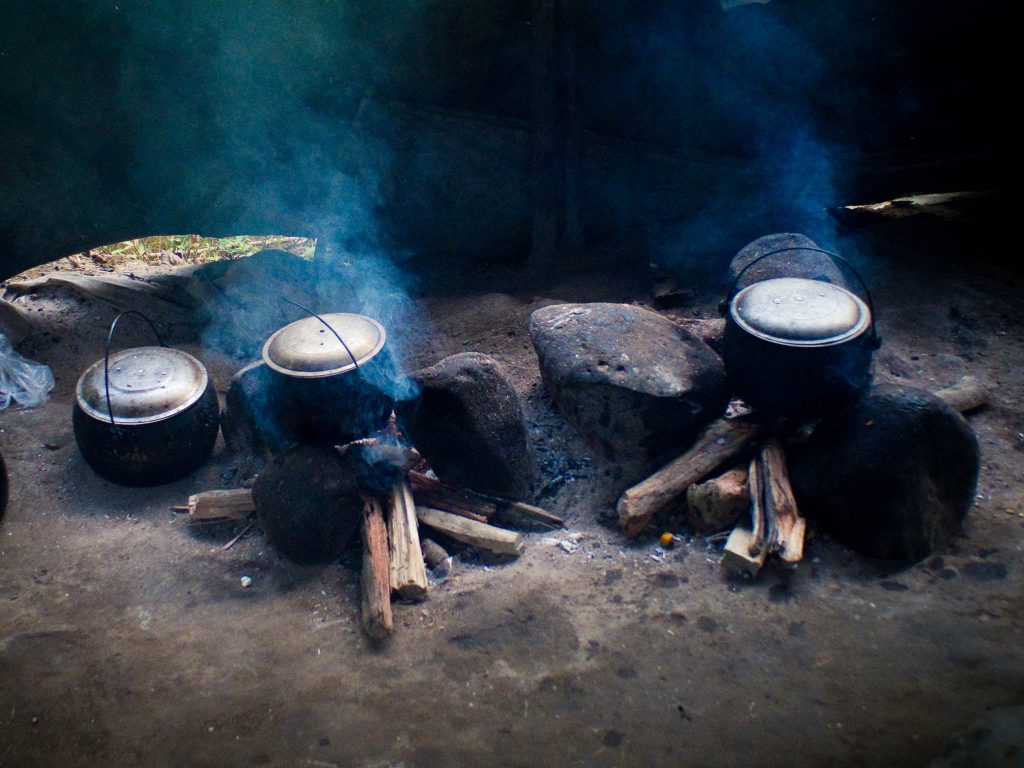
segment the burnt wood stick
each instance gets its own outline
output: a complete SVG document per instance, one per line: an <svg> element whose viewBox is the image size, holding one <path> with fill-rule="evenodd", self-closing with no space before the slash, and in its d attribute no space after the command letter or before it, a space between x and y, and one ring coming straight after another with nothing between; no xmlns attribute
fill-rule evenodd
<svg viewBox="0 0 1024 768"><path fill-rule="evenodd" d="M730 534L724 549L720 564L731 576L756 577L767 559L767 548L762 540L759 545L755 540L754 528L764 529L763 486L759 461L756 456L750 463L748 475L751 523L752 528L748 529L744 524L737 525Z"/></svg>
<svg viewBox="0 0 1024 768"><path fill-rule="evenodd" d="M500 554L518 556L524 548L520 535L514 532L427 507L417 505L416 512L420 522L458 541Z"/></svg>
<svg viewBox="0 0 1024 768"><path fill-rule="evenodd" d="M393 633L394 627L390 596L390 567L388 547L388 537L381 500L374 498L365 498L363 510L363 548L361 590L361 624L368 637L375 643L381 642Z"/></svg>
<svg viewBox="0 0 1024 768"><path fill-rule="evenodd" d="M457 489L416 470L411 470L407 475L418 503L462 515L480 522L486 522L493 518L501 519L513 525L527 527L535 524L547 528L564 527L564 519L536 506L467 489Z"/></svg>
<svg viewBox="0 0 1024 768"><path fill-rule="evenodd" d="M757 435L758 427L740 419L730 419L720 418L707 427L692 447L680 456L637 485L624 492L618 501L617 508L620 526L628 537L635 537L642 531L656 512L686 491L689 486L700 480L717 467L744 451Z"/></svg>
<svg viewBox="0 0 1024 768"><path fill-rule="evenodd" d="M962 413L968 412L987 404L989 398L987 389L974 377L969 375L964 377L955 384L937 391L934 394L956 410Z"/></svg>
<svg viewBox="0 0 1024 768"><path fill-rule="evenodd" d="M403 480L394 484L388 498L388 538L390 554L390 587L401 599L421 601L427 598L427 578L419 535L414 501L407 482Z"/></svg>
<svg viewBox="0 0 1024 768"><path fill-rule="evenodd" d="M173 508L187 513L190 521L200 521L220 519L240 519L255 511L251 489L241 488L240 489L218 490L205 491L189 496L187 504Z"/></svg>
<svg viewBox="0 0 1024 768"><path fill-rule="evenodd" d="M793 564L802 560L806 522L799 514L798 509L789 478L783 446L778 440L770 440L762 449L760 456L765 512L769 521L768 530L768 554L778 553L783 562Z"/></svg>

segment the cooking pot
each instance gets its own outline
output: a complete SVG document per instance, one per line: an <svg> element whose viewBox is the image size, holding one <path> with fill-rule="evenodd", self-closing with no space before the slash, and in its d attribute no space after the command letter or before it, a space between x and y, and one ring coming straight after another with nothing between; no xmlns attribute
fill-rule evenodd
<svg viewBox="0 0 1024 768"><path fill-rule="evenodd" d="M366 436L384 427L393 409L397 377L395 363L386 345L387 335L383 326L373 318L353 313L331 313L320 315L310 312L310 316L296 321L278 330L267 339L262 350L262 360L272 372L272 402L278 424L298 440L317 442L346 442Z"/></svg>
<svg viewBox="0 0 1024 768"><path fill-rule="evenodd" d="M737 275L730 290L722 352L731 389L765 418L812 418L856 397L869 385L872 356L880 345L870 293L858 272L840 255L821 249L803 246L774 250L752 261ZM755 264L768 257L791 250L814 251L830 256L839 268L851 272L863 290L865 299L843 287L819 280L791 277L782 277L760 281L739 289L741 277Z"/></svg>
<svg viewBox="0 0 1024 768"><path fill-rule="evenodd" d="M217 436L219 411L216 395L206 369L200 361L185 352L165 346L149 319L136 311L120 313L111 324L104 357L84 371L77 382L73 421L75 439L86 462L101 476L115 483L137 486L157 485L182 478L200 467L211 454ZM137 347L111 353L112 341L119 321L128 314L137 315L148 323L160 346Z"/></svg>

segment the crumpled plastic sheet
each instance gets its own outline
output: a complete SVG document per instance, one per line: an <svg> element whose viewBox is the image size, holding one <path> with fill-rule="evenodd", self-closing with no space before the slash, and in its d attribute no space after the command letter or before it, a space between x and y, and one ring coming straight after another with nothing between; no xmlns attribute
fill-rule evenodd
<svg viewBox="0 0 1024 768"><path fill-rule="evenodd" d="M25 407L35 407L46 401L55 383L51 369L47 365L29 360L14 350L6 334L0 333L0 410L6 409L13 401Z"/></svg>

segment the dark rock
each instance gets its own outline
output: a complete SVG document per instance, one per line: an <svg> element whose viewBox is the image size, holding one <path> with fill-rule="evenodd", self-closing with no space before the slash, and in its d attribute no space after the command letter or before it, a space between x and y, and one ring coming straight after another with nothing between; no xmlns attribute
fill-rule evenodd
<svg viewBox="0 0 1024 768"><path fill-rule="evenodd" d="M597 439L612 455L653 458L691 443L700 428L722 413L727 401L724 369L720 359L704 342L666 318L645 308L620 304L598 303L553 305L536 310L529 320L529 332L539 359L542 376L550 394L563 413L585 433Z"/></svg>
<svg viewBox="0 0 1024 768"><path fill-rule="evenodd" d="M806 442L791 449L789 465L793 487L800 507L808 517L816 519L841 542L865 554L879 558L915 561L948 544L974 500L980 462L978 442L970 426L956 411L925 390L881 384L845 409L823 419Z"/></svg>
<svg viewBox="0 0 1024 768"><path fill-rule="evenodd" d="M299 563L319 563L328 562L339 556L361 523L362 501L354 467L331 447L300 445L278 456L261 472L253 488L253 498L259 522L271 544L283 555Z"/></svg>
<svg viewBox="0 0 1024 768"><path fill-rule="evenodd" d="M440 478L449 484L501 496L524 497L529 491L534 473L532 458L528 450L526 430L519 399L496 360L481 353L461 353L446 358L434 365L414 372L410 376L421 386L421 397L418 408L407 426L409 437Z"/></svg>
<svg viewBox="0 0 1024 768"><path fill-rule="evenodd" d="M739 287L743 288L755 282L782 277L797 277L825 281L860 293L859 286L852 284L849 277L825 254L811 250L790 250L763 259L744 273ZM777 233L758 238L742 248L731 261L729 268L730 285L734 282L743 269L760 257L783 248L821 248L815 242L802 234L790 233Z"/></svg>
<svg viewBox="0 0 1024 768"><path fill-rule="evenodd" d="M221 427L227 449L232 452L250 454L264 458L287 449L293 442L279 423L273 407L272 386L273 373L263 362L254 362L241 369L232 377L225 400L225 407L221 417Z"/></svg>

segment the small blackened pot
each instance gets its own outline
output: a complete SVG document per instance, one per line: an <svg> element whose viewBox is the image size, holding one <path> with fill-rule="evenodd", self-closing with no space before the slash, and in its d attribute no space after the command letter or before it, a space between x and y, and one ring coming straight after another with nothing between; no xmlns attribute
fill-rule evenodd
<svg viewBox="0 0 1024 768"><path fill-rule="evenodd" d="M777 278L754 283L739 291L734 287L730 297L722 352L731 389L750 404L761 417L803 419L819 416L859 395L869 385L872 357L879 344L870 303L845 288L822 281L802 278Z"/></svg>
<svg viewBox="0 0 1024 768"><path fill-rule="evenodd" d="M394 405L392 394L396 375L395 363L386 345L386 331L380 323L369 317L346 312L310 316L283 327L269 337L263 347L262 358L273 373L271 406L276 423L297 440L330 443L341 443L364 437L380 429L386 424Z"/></svg>
<svg viewBox="0 0 1024 768"><path fill-rule="evenodd" d="M93 470L106 479L122 485L143 486L159 485L179 479L193 472L207 460L213 449L219 425L219 410L216 394L205 368L200 361L182 351L162 346L132 348L110 355L110 343L122 312L112 324L105 357L92 365L79 377L72 418L75 437L80 451Z"/></svg>

